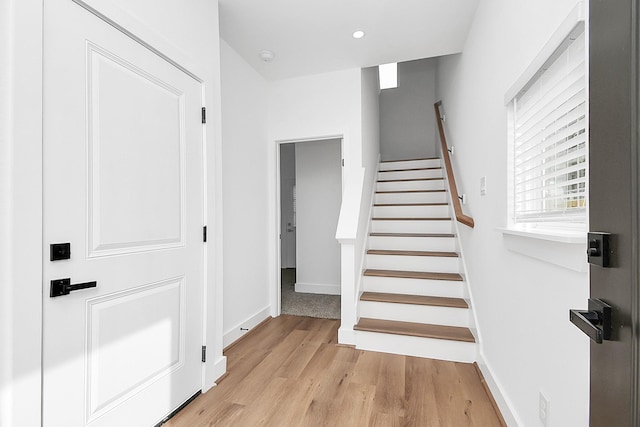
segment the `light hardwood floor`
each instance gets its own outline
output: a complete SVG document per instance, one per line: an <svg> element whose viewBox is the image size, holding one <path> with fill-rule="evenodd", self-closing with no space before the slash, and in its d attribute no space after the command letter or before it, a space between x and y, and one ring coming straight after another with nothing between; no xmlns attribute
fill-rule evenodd
<svg viewBox="0 0 640 427"><path fill-rule="evenodd" d="M500 421L473 365L364 351L336 344L339 321L282 315L267 322L258 329L225 351L228 361L228 375L220 381L218 386L196 399L167 423L167 427L229 426L452 426L502 426Z"/></svg>

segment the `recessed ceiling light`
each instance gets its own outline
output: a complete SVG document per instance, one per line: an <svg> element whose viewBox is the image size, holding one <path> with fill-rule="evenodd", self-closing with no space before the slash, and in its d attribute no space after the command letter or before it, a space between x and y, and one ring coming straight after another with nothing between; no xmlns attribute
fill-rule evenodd
<svg viewBox="0 0 640 427"><path fill-rule="evenodd" d="M364 31L360 30L356 30L358 31L354 31L352 35L355 39L359 39L364 37L365 35Z"/></svg>
<svg viewBox="0 0 640 427"><path fill-rule="evenodd" d="M260 56L261 60L265 62L269 62L273 61L274 57L275 56L273 52L268 50L264 50L260 52Z"/></svg>

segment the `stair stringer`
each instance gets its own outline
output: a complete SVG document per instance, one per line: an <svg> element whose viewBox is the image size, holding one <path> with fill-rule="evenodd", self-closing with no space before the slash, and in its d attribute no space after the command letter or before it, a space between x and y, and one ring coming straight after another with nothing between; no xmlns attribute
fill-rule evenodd
<svg viewBox="0 0 640 427"><path fill-rule="evenodd" d="M455 212L454 212L452 195L449 189L448 177L445 172L443 175L444 178L446 191L449 204L450 215L453 221L453 228L455 236L455 240L456 250L459 254L459 260L463 278L463 292L464 298L467 302L470 308L469 314L470 320L469 328L476 339L476 343L478 347L478 351L480 351L480 347L479 343L483 341L478 326L477 316L473 307L475 307L470 278L466 264L464 250L461 241L461 234L460 232L463 225L456 220Z"/></svg>
<svg viewBox="0 0 640 427"><path fill-rule="evenodd" d="M356 305L356 322L360 318L359 309L359 299L363 293L362 284L363 273L367 268L367 249L369 248L369 244L373 211L375 202L376 184L377 183L380 169L380 153L378 156L376 170L374 176L374 184L371 191L370 198L370 206L369 206L367 226L365 232L365 241L360 255L361 257L360 263L361 267L361 271L358 274L356 281L355 297Z"/></svg>

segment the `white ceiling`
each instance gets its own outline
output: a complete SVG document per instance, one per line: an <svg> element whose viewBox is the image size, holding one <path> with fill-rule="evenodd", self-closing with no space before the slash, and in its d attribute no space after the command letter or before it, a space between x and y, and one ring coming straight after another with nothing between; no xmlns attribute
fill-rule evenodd
<svg viewBox="0 0 640 427"><path fill-rule="evenodd" d="M219 0L221 37L265 78L276 79L378 65L383 63L398 62L461 52L479 0ZM270 63L263 62L258 55L265 49L275 52L275 59ZM352 36L353 30L365 30L365 37L356 41Z"/></svg>

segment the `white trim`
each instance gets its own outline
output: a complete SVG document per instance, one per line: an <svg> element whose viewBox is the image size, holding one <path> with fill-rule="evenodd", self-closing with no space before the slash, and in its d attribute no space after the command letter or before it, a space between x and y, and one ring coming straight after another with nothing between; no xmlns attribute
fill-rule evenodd
<svg viewBox="0 0 640 427"><path fill-rule="evenodd" d="M274 140L275 155L273 163L268 160L268 164L274 164L274 172L272 176L275 178L274 183L275 188L267 189L271 196L269 199L273 201L274 205L270 207L269 211L274 214L275 222L274 233L269 236L272 243L268 245L276 248L272 255L269 251L268 261L271 269L273 268L269 275L272 279L268 285L272 290L270 293L271 316L278 317L281 313L281 255L281 241L280 237L282 233L281 226L281 199L280 188L281 184L280 171L281 166L280 151L280 145L290 143L298 143L334 140L340 140L341 160L346 158L345 147L346 133L330 133L320 136L316 136ZM341 184L344 189L345 183L345 167L343 166L341 172ZM314 293L326 293L324 292L311 292Z"/></svg>
<svg viewBox="0 0 640 427"><path fill-rule="evenodd" d="M582 31L586 18L586 8L584 3L580 0L567 17L553 34L538 54L516 81L511 86L506 92L504 96L504 104L507 105L512 102L519 92L523 90L532 79L543 67L546 62L554 58L554 54L563 43L573 32Z"/></svg>
<svg viewBox="0 0 640 427"><path fill-rule="evenodd" d="M588 272L588 267L586 249L586 232L582 234L581 238L573 237L563 237L555 235L548 235L526 232L519 232L512 230L502 229L504 245L509 250L551 264L579 272Z"/></svg>
<svg viewBox="0 0 640 427"><path fill-rule="evenodd" d="M75 3L109 24L155 53L179 69L198 81L204 82L197 74L205 75L204 70L199 70L194 60L164 37L143 23L118 5L112 2L107 2L100 0L71 0Z"/></svg>
<svg viewBox="0 0 640 427"><path fill-rule="evenodd" d="M544 240L569 244L586 244L586 230L560 230L539 228L535 229L522 229L514 228L500 227L496 229L506 235L510 235L524 237L532 239Z"/></svg>
<svg viewBox="0 0 640 427"><path fill-rule="evenodd" d="M511 411L513 405L509 398L503 393L503 389L493 375L493 371L489 365L485 360L481 350L477 356L477 363L496 403L507 425L511 427L523 426L525 425L517 415L517 414Z"/></svg>
<svg viewBox="0 0 640 427"><path fill-rule="evenodd" d="M354 345L355 347L356 339L356 331L352 329L344 328L341 326L338 330L338 341L340 344L347 345Z"/></svg>
<svg viewBox="0 0 640 427"><path fill-rule="evenodd" d="M377 183L379 175L379 171L381 160L381 155L378 154L376 166L376 169L373 175L373 183L369 199L370 201L367 219L367 224L365 231L363 246L360 263L360 272L359 270L356 280L355 287L356 305L362 292L362 283L363 273L367 267L367 252L369 245L371 226L375 201L375 195L377 188ZM356 322L359 318L359 314L356 309ZM364 187L364 181L363 183L363 189Z"/></svg>
<svg viewBox="0 0 640 427"><path fill-rule="evenodd" d="M226 372L226 364L227 360L226 356L219 356L213 363L213 367L212 369L214 381L216 381L222 377ZM217 383L213 382L209 388L201 390L204 394L207 391L212 387L217 386Z"/></svg>
<svg viewBox="0 0 640 427"><path fill-rule="evenodd" d="M295 292L304 293L318 294L337 295L341 295L341 288L340 284L330 284L308 283L303 283L295 282Z"/></svg>
<svg viewBox="0 0 640 427"><path fill-rule="evenodd" d="M266 319L270 316L271 306L267 306L262 309L253 315L229 329L224 333L223 346L225 348L240 338L250 330ZM240 330L245 329L247 330Z"/></svg>

